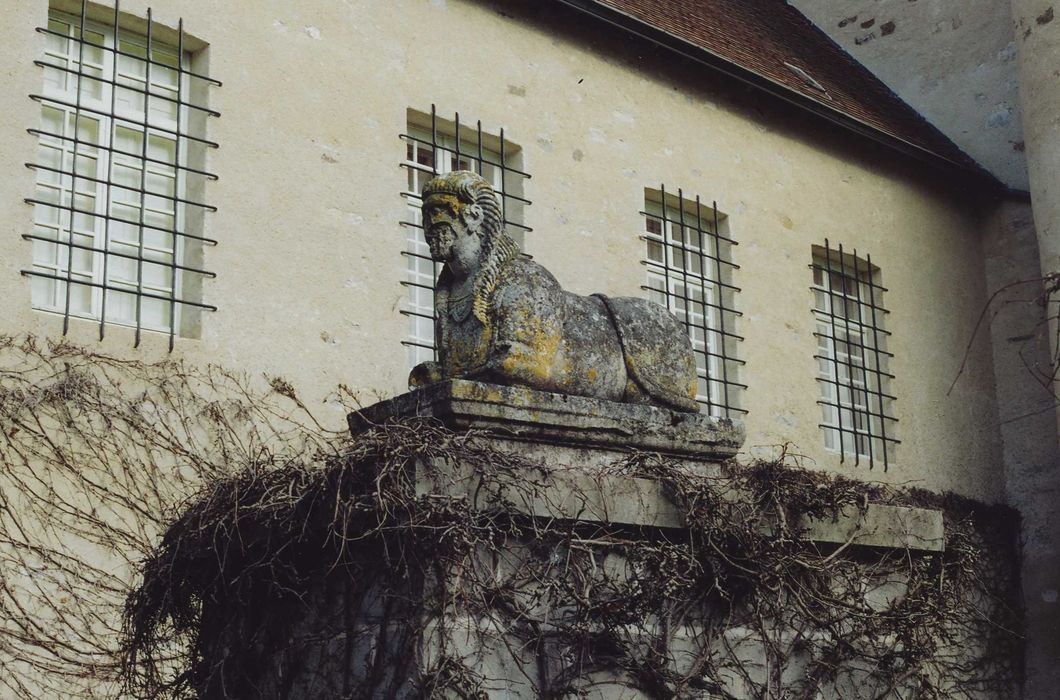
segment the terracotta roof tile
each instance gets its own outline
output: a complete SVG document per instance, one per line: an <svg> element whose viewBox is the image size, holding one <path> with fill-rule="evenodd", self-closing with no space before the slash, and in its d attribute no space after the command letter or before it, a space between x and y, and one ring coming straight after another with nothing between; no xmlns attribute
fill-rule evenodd
<svg viewBox="0 0 1060 700"><path fill-rule="evenodd" d="M975 162L799 12L782 0L595 0L602 4L681 39L877 130L973 170L983 172Z"/></svg>

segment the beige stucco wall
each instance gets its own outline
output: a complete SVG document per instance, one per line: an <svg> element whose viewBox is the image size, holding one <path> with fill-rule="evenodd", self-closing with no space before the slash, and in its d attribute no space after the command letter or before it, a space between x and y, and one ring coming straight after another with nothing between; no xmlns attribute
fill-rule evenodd
<svg viewBox="0 0 1060 700"><path fill-rule="evenodd" d="M209 155L209 169L221 175L206 193L220 211L207 217L207 234L221 243L207 251L206 266L219 274L205 286L206 300L220 309L205 316L201 340L178 339L176 352L184 358L288 377L315 406L340 381L359 391L365 402L402 391L405 382L403 257L402 132L409 107L477 119L522 147L529 199L527 249L573 291L639 295L644 274L640 216L645 188L663 184L719 202L735 239L745 367L748 449L760 453L785 442L810 465L862 477L950 490L989 500L1002 498L998 432L988 338L982 333L972 345L969 366L951 395L947 395L986 295L974 197L963 197L931 183L936 176L796 116L788 109L595 29L578 30L565 15L558 24L515 2L499 8L470 0L261 1L253 6L209 0L156 1L155 21L173 25L183 15L187 31L209 43L209 73L224 82L210 101L224 115L209 124L209 137L222 145ZM825 240L871 254L886 286L901 447L889 472L839 465L838 456L823 449L815 372L809 249ZM0 180L0 293L5 331L57 336L62 320L30 309L30 283L18 272L30 264L30 245L19 237L30 225L32 209L21 200L33 191L34 139L24 131L38 120L38 106L24 96L39 89L42 74L31 64L42 48L46 1L26 0L9 8L0 32L0 88L7 104L0 134L0 165L10 176ZM101 344L93 323L74 321L70 337L110 352L152 359L166 355L166 338L148 333L140 350L132 350L131 330L110 328ZM122 10L143 16L147 2L126 0ZM326 419L338 425L343 418L335 407L322 407Z"/></svg>

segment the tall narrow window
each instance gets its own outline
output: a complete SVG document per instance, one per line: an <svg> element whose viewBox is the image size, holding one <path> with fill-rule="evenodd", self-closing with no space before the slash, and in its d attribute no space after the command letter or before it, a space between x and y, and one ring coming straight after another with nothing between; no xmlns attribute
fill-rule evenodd
<svg viewBox="0 0 1060 700"><path fill-rule="evenodd" d="M500 196L504 222L510 234L522 248L525 233L532 230L523 224L523 209L531 203L523 197L523 180L531 177L520 169L520 149L504 139L503 128L496 137L482 131L481 121L471 127L461 124L459 114L451 121L439 119L433 105L429 115L409 110L407 132L401 135L406 144L406 159L402 165L407 169L407 190L402 193L408 204L407 218L403 223L406 234L406 279L402 282L408 289L407 305L402 312L409 318L409 334L403 342L406 347L409 367L437 358L434 331L435 312L434 297L435 284L441 266L433 262L423 234L420 193L424 184L433 176L459 170L469 170L478 173L491 184Z"/></svg>
<svg viewBox="0 0 1060 700"><path fill-rule="evenodd" d="M88 18L88 3L82 3L80 17L51 11L47 28L40 28L46 39L44 58L35 62L44 69L44 91L31 97L41 104L41 127L29 130L39 138L37 160L27 165L37 171L33 232L23 235L33 243L33 266L22 273L31 277L33 307L63 315L65 333L71 316L98 320L101 338L106 324L134 326L138 343L141 329L168 333L171 349L174 335L197 335L200 310L215 308L201 302L201 280L214 274L201 269L202 245L215 243L201 235L202 213L213 209L201 201L204 179L217 179L202 169L205 148L217 145L191 133L204 131L205 117L218 114L202 106L207 85L220 83L192 72L182 24L175 33L156 26L148 13L146 36L124 31L116 6L112 16ZM159 41L158 33L172 34L175 43Z"/></svg>
<svg viewBox="0 0 1060 700"><path fill-rule="evenodd" d="M741 407L742 391L747 387L739 382L739 372L742 361L737 358L736 345L742 338L736 334L736 318L740 315L734 305L737 289L733 283L733 270L738 267L732 262L731 252L735 242L725 234L726 222L714 204L707 206L698 198L686 199L680 189L675 197L664 188L646 191L644 240L646 245L647 291L649 298L670 310L687 328L695 354L698 378L697 399L706 413L716 416L731 417L745 412Z"/></svg>
<svg viewBox="0 0 1060 700"><path fill-rule="evenodd" d="M885 468L894 459L895 431L892 404L895 398L890 392L889 354L885 348L888 333L884 329L885 309L881 303L885 289L881 286L879 269L872 265L871 257L859 258L856 253L845 253L842 247L832 250L826 240L825 247L813 247L813 286L817 344L818 382L821 388L822 424L826 449L840 453L841 461L851 456L856 464L867 460L870 467L881 465Z"/></svg>

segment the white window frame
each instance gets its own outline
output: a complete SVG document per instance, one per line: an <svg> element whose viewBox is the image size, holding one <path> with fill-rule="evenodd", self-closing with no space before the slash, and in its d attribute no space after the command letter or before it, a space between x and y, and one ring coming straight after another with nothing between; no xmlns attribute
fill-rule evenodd
<svg viewBox="0 0 1060 700"><path fill-rule="evenodd" d="M816 323L818 379L825 449L857 460L865 459L885 465L893 461L896 440L884 423L890 420L890 378L884 344L886 332L883 326L882 289L878 283L878 270L866 261L840 253L841 259L832 250L832 258L815 249L812 266L813 272L814 315ZM836 290L839 280L844 286Z"/></svg>
<svg viewBox="0 0 1060 700"><path fill-rule="evenodd" d="M134 92L150 77L150 92L176 97L189 94L186 74L178 93L177 70L115 54L116 42L127 52L136 46L146 56L146 37L122 30L116 38L114 26L86 20L82 47L81 18L53 10L49 14L49 29L67 32L67 40L47 33L43 62L76 70L84 57L85 72L104 78L104 82L82 77L78 95L78 74L45 67L41 131L51 131L46 116L61 115L63 137L72 135L75 115L80 112L81 124L96 123L94 142L77 142L77 197L92 200L91 215L75 213L70 222L71 177L38 167L38 200L58 202L59 207L35 204L34 233L55 242L34 240L34 270L75 281L68 291L67 282L33 275L33 307L40 310L161 332L181 332L182 269L186 251L185 237L167 231L183 231L186 224L186 149L179 148L178 124L188 124L188 107L152 97L145 130L145 115L121 95L144 101L148 98ZM148 158L163 159L151 151L154 144L168 143L167 166L112 152L119 130L132 135ZM38 166L48 148L62 153L59 169L70 172L74 158L74 141L39 135ZM153 60L176 59L177 48L151 39ZM118 170L132 171L141 180L123 183L155 194L142 194L119 186ZM136 217L114 216L116 206L136 210ZM112 77L131 86L128 92L105 81ZM148 274L156 270L169 279L154 282ZM180 57L184 71L190 67L190 51ZM156 109L157 104L173 104L171 115ZM92 156L96 166L88 171L80 164ZM74 242L92 248L87 250L69 246L72 231ZM138 262L117 253L145 258ZM74 291L83 296L78 305L74 301ZM132 263L136 270L122 277ZM163 182L164 191L151 186ZM102 44L105 48L90 46L88 42ZM133 229L132 237L119 235Z"/></svg>
<svg viewBox="0 0 1060 700"><path fill-rule="evenodd" d="M721 225L724 218L711 206L655 190L646 190L642 237L645 242L646 288L648 299L665 307L687 328L695 356L697 375L696 399L710 416L726 416L733 412L741 412L739 394L743 387L737 377L739 361L733 356L733 345L725 353L726 333L732 333L732 328L725 328L723 314L736 315L731 303L735 289L718 277L732 265L727 252L718 250L719 241L728 241Z"/></svg>
<svg viewBox="0 0 1060 700"><path fill-rule="evenodd" d="M430 250L423 233L420 193L423 185L436 174L443 175L461 169L479 172L503 199L505 192L504 172L501 167L492 163L502 163L501 152L483 145L481 149L481 167L479 167L480 146L466 137L460 139L460 161L456 158L457 144L454 127L442 133L436 129L433 140L430 127L409 121L406 133L406 157L403 164L407 171L407 186L402 195L406 200L408 210L405 229L406 277L408 292L404 307L409 320L409 329L406 337L407 361L410 369L421 363L435 359L434 298L432 289L443 266L430 260ZM506 142L505 149L508 153L518 152L518 147ZM522 246L521 232L508 231ZM430 154L430 164L418 162L424 154Z"/></svg>

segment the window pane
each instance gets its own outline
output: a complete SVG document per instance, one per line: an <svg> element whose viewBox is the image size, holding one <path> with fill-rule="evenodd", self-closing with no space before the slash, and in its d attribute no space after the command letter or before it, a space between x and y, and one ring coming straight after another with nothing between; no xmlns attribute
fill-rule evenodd
<svg viewBox="0 0 1060 700"><path fill-rule="evenodd" d="M78 101L92 112L52 105L41 105L41 131L57 136L40 135L37 157L37 199L58 206L36 205L34 235L51 239L32 242L34 269L58 275L58 282L32 280L34 306L95 318L105 313L107 321L135 324L138 304L143 325L167 330L173 311L169 300L137 298L138 286L167 297L174 285L175 246L173 233L149 228L142 232L140 222L171 230L182 210L173 197L181 191L183 172L165 163L176 164L177 143L174 136L143 133L144 91L148 74L155 96L150 103L151 118L176 131L179 56L177 51L160 44L153 47L152 58L158 64L147 67L145 40L124 36L115 38L112 30L99 31L97 24L82 31L76 20L57 14L48 20L51 33L45 35L47 62L71 70L46 69L44 88L58 100ZM113 62L118 88L113 92L115 114L100 114L112 108L107 80ZM144 170L140 153L161 161ZM105 293L99 288L104 282L123 287ZM68 289L63 279L69 274L74 282ZM143 197L138 191L143 187L152 194ZM137 261L141 249L146 260ZM116 46L122 56L107 48Z"/></svg>

